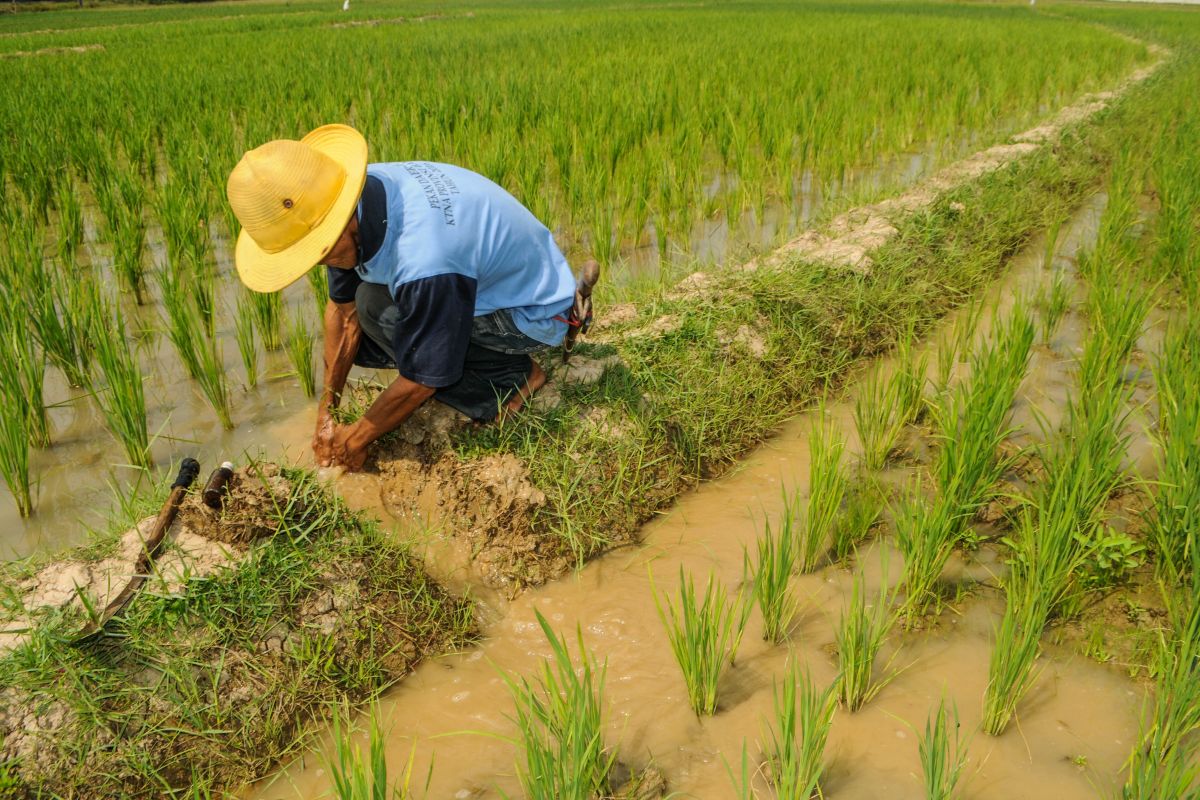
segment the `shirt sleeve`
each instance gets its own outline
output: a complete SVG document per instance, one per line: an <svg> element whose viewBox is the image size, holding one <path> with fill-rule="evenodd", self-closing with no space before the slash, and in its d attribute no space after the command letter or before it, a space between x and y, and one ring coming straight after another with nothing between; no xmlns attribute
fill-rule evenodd
<svg viewBox="0 0 1200 800"><path fill-rule="evenodd" d="M342 304L355 302L356 291L362 280L355 269L348 269L333 267L326 267L328 279L329 298L335 303Z"/></svg>
<svg viewBox="0 0 1200 800"><path fill-rule="evenodd" d="M451 273L421 278L396 286L394 297L400 313L393 340L398 371L407 379L432 388L442 388L458 382L462 375L473 323L477 280L463 275Z"/></svg>

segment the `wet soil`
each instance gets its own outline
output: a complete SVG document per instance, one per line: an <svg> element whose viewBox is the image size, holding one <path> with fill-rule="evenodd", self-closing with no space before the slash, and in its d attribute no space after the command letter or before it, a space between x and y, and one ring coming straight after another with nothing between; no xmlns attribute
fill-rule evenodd
<svg viewBox="0 0 1200 800"><path fill-rule="evenodd" d="M796 418L730 473L687 494L667 514L645 526L640 546L610 552L570 577L509 599L483 592L484 641L478 648L425 665L385 696L382 706L392 770L400 770L412 754L417 775L434 765L430 797L489 798L518 792L514 771L512 704L499 672L528 676L550 652L533 615L541 612L562 633L579 628L590 651L608 664L606 740L626 765L657 767L677 797L715 798L736 796L727 771L737 766L744 743L754 764L762 764L774 687L791 659L803 662L821 685L837 675L833 628L848 598L854 570L865 573L870 591L896 581L903 561L885 535L862 548L851 566L833 563L794 581L803 603L787 647L772 647L761 640L757 614L753 615L737 660L722 679L718 715L700 720L693 714L655 606L655 593L673 593L680 567L699 579L711 574L733 589L741 585L743 551L782 510L781 490L807 495L809 433L819 417L812 411ZM1144 568L1086 609L1080 619L1048 630L1034 688L1018 708L1018 722L999 738L977 733L994 633L1004 605L995 580L1006 572L1000 538L1007 526L1002 503L981 515L979 549L957 553L945 572L949 605L914 631L892 633L875 668L888 680L876 698L855 714L837 711L830 739L825 797L851 799L924 797L916 746L927 715L944 696L957 709L969 754L965 791L972 798L1052 797L1070 800L1114 793L1122 764L1134 743L1148 685L1137 679L1145 662L1145 631L1157 626L1162 609ZM1058 271L1074 279L1076 249L1093 239L1105 198L1097 196L1064 227L1055 260L1044 266L1040 240L1014 259L1007 276L982 300L984 315L961 311L923 345L935 370L938 342L981 340L1021 293L1031 294ZM1084 320L1074 311L1046 347L1039 348L1014 406L1012 450L1043 440L1055 428L1071 392L1075 359L1088 332ZM315 798L327 789L329 780L316 758L305 757L245 795L260 800ZM912 427L903 453L879 478L886 486L904 486L929 460L933 446L927 431ZM854 381L843 396L828 404L825 414L846 436L849 461L860 452L852 420ZM1113 522L1135 531L1145 499L1133 489L1112 499ZM1039 475L1038 459L1026 455L1005 478L1013 489L1027 488ZM1150 478L1151 447L1144 427L1133 439L1129 465ZM388 504L374 504L402 537L416 536L409 517L392 517ZM1134 360L1154 351L1160 320L1151 319ZM760 769L754 787L770 797ZM966 364L957 358L951 374L962 375Z"/></svg>

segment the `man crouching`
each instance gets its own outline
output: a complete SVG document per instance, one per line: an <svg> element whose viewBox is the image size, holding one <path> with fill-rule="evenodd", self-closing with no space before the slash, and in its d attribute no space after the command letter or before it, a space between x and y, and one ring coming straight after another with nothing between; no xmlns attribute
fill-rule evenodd
<svg viewBox="0 0 1200 800"><path fill-rule="evenodd" d="M243 228L234 253L238 275L249 289L266 293L284 288L319 263L328 268L330 298L324 314L324 382L313 445L318 464L361 469L369 443L397 427L431 396L480 422L517 410L547 379L530 354L562 343L576 292L572 271L548 229L504 189L478 174L457 166L428 162L367 163L367 142L356 130L342 125L325 125L299 140L275 140L245 154L228 178L227 198ZM335 426L330 413L337 405L353 364L371 368L395 368L400 373L356 423Z"/></svg>

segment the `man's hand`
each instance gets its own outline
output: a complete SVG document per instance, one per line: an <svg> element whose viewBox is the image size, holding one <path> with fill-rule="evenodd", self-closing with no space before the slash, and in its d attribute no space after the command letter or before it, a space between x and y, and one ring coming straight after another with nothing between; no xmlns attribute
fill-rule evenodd
<svg viewBox="0 0 1200 800"><path fill-rule="evenodd" d="M357 424L333 426L331 421L330 459L327 465L342 466L349 472L361 471L367 454L367 444L362 442L362 437L356 429Z"/></svg>
<svg viewBox="0 0 1200 800"><path fill-rule="evenodd" d="M313 439L312 446L317 465L324 467L331 466L332 450L334 440L335 426L332 415L327 404L321 403L318 408L316 428Z"/></svg>

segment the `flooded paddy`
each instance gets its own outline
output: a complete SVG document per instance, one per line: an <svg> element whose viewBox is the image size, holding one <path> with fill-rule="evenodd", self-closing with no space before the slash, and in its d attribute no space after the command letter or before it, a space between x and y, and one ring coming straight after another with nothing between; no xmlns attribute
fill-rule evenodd
<svg viewBox="0 0 1200 800"><path fill-rule="evenodd" d="M764 527L783 512L785 492L808 493L810 431L821 419L814 410L796 417L729 474L684 495L671 511L644 527L642 543L607 553L576 574L508 601L452 567L435 519L392 518L380 496L389 489L372 475L344 476L338 484L355 505L387 521L397 536L427 542L430 568L469 587L483 605L484 639L478 647L426 663L379 701L392 774L401 774L412 757L415 776L433 770L427 797L488 798L518 794L511 696L500 674L531 675L551 652L533 614L539 612L567 637L578 627L590 652L607 663L606 740L630 769L659 769L675 796L703 798L736 797L729 771L737 772L744 742L753 765L762 762L776 684L792 660L807 665L819 687L838 675L834 627L849 597L853 571L864 571L870 593L897 580L904 562L888 534L860 549L852 564L830 564L793 580L802 604L786 647L763 642L759 618L753 614L735 662L721 679L718 712L703 720L693 713L656 607L654 594L672 591L680 567L702 582L707 574L734 588L743 582L743 558ZM885 678L880 693L858 712L836 711L828 746L824 795L833 798L924 797L916 744L928 714L944 696L957 709L969 756L964 791L969 798L1052 797L1074 800L1112 794L1120 784L1118 773L1136 739L1147 687L1118 666L1089 658L1069 635L1045 648L1032 689L1018 708L1018 722L999 738L978 732L989 659L1004 602L995 585L1007 570L1001 545L981 527L984 537L978 550L953 556L946 577L959 585L959 595L926 630L893 632L875 665ZM984 340L1019 297L1030 298L1057 272L1067 276L1077 296L1076 253L1093 242L1105 200L1102 194L1085 204L1062 229L1050 270L1044 264L1045 241L1037 240L1013 260L1006 277L979 300L983 310L964 308L924 342L933 379L939 344ZM1076 307L1035 355L1013 408L1014 441L1025 445L1044 438L1038 419L1051 431L1072 393L1073 373L1088 330ZM331 789L322 750L329 740L242 797L264 800L323 797ZM846 459L853 463L861 452L852 415L856 383L851 380L845 393L826 404L825 415L847 438ZM905 486L927 456L930 442L920 428L912 428L905 446L909 455L880 476L888 485ZM1141 476L1153 477L1146 427L1138 425L1128 452ZM1161 320L1151 320L1138 346L1152 353L1161 334ZM765 775L756 775L755 788L766 791Z"/></svg>

